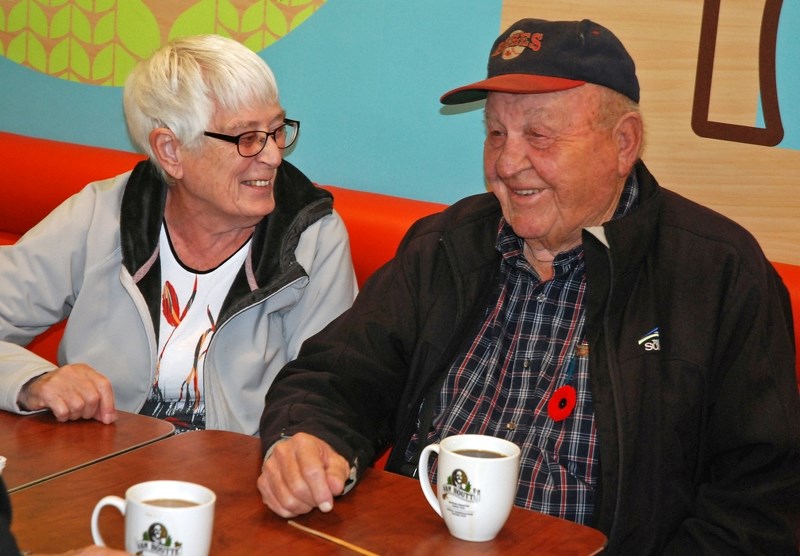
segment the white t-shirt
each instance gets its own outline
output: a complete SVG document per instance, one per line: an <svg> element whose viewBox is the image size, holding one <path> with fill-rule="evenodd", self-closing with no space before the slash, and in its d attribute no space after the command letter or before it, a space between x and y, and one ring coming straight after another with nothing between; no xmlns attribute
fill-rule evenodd
<svg viewBox="0 0 800 556"><path fill-rule="evenodd" d="M204 357L215 328L220 309L234 279L246 258L251 240L246 241L239 250L216 268L206 271L196 271L183 265L177 257L172 246L165 223L161 230L159 243L162 289L156 378L142 413L169 420L175 424L177 432L205 427L205 411L203 391L203 371Z"/></svg>

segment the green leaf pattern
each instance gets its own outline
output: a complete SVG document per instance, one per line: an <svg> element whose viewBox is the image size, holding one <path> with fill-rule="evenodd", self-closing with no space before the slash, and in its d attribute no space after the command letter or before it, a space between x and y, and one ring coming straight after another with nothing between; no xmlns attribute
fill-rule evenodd
<svg viewBox="0 0 800 556"><path fill-rule="evenodd" d="M306 21L327 0L4 0L0 0L0 55L34 70L66 80L102 86L121 86L134 65L171 39L200 33L214 33L234 38L257 52L271 45Z"/></svg>

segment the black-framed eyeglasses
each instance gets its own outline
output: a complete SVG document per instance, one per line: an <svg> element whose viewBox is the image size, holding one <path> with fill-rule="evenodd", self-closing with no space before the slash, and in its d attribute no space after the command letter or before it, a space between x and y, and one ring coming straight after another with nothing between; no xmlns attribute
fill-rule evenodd
<svg viewBox="0 0 800 556"><path fill-rule="evenodd" d="M283 124L271 132L263 131L250 131L234 136L205 131L203 135L236 144L239 155L243 157L253 157L259 154L265 147L270 137L272 137L276 144L281 149L289 148L295 141L298 135L300 125L299 121L286 118Z"/></svg>

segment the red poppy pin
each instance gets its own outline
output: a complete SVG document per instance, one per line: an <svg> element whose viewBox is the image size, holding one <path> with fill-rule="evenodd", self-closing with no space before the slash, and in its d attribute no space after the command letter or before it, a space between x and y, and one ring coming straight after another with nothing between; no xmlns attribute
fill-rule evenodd
<svg viewBox="0 0 800 556"><path fill-rule="evenodd" d="M575 407L576 403L576 392L575 388L569 385L564 385L556 390L548 403L548 414L551 419L557 422L564 420L571 414Z"/></svg>

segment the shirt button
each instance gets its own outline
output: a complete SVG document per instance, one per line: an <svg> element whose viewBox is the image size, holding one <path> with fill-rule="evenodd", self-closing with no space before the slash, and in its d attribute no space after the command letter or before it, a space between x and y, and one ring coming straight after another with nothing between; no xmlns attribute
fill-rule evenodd
<svg viewBox="0 0 800 556"><path fill-rule="evenodd" d="M515 430L517 425L516 424L515 422L510 422L505 425L505 428L510 431L514 431Z"/></svg>
<svg viewBox="0 0 800 556"><path fill-rule="evenodd" d="M528 369L530 366L530 361L529 359L525 359L523 362L523 368Z"/></svg>
<svg viewBox="0 0 800 556"><path fill-rule="evenodd" d="M543 294L539 294L537 297L537 301L540 303L542 303L546 300L546 296Z"/></svg>

